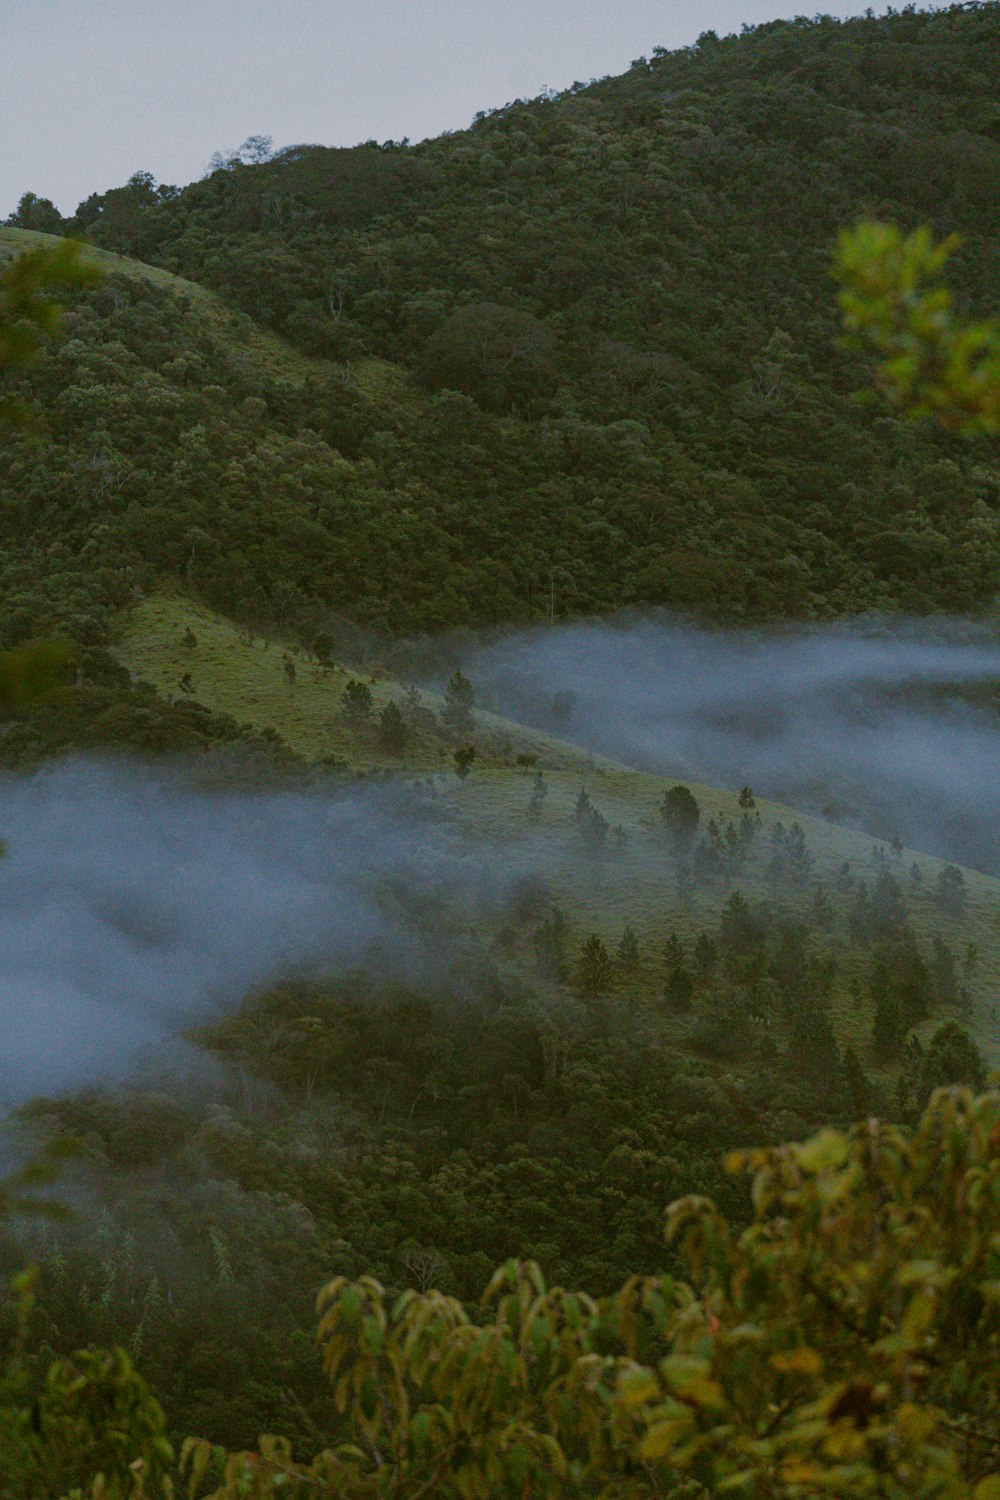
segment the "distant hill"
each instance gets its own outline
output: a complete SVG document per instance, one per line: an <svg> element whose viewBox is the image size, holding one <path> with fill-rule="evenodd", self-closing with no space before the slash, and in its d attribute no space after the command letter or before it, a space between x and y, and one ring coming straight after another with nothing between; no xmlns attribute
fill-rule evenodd
<svg viewBox="0 0 1000 1500"><path fill-rule="evenodd" d="M78 301L65 342L33 376L59 446L0 458L16 577L23 607L6 606L9 633L44 615L54 574L100 630L111 592L174 574L226 611L312 632L334 615L392 631L536 620L655 603L728 620L830 616L868 609L977 610L995 597L1000 546L1000 483L990 446L900 424L881 408L853 401L867 373L838 347L829 259L837 228L869 212L963 236L954 271L961 301L989 312L1000 283L994 208L1000 192L1000 10L993 4L855 20L776 23L635 62L627 74L492 111L464 130L418 146L296 147L256 166L237 162L178 192L144 178L89 199L63 228L160 269L138 273L134 259L115 263L116 277ZM97 583L111 550L116 578Z"/></svg>

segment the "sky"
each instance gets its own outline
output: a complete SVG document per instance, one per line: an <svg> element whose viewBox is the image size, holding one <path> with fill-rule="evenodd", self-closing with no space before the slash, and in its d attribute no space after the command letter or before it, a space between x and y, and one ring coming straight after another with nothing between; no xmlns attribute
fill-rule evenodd
<svg viewBox="0 0 1000 1500"><path fill-rule="evenodd" d="M812 6L778 0L0 0L0 219L12 211L24 190L50 198L67 214L89 193L120 185L139 169L178 186L202 176L213 151L233 149L251 134L271 135L278 146L301 143L348 145L367 139L419 139L467 126L477 111L622 70L656 46L683 47L711 28L723 35L749 23L812 12ZM841 17L864 12L866 1L830 0L816 8Z"/></svg>

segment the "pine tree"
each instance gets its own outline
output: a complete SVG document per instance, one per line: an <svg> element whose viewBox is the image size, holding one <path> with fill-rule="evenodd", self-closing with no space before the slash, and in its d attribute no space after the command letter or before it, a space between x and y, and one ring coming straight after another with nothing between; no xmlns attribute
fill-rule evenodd
<svg viewBox="0 0 1000 1500"><path fill-rule="evenodd" d="M577 985L582 998L589 1001L595 1001L605 996L611 988L613 973L612 963L605 945L597 934L590 934L581 947L577 965Z"/></svg>
<svg viewBox="0 0 1000 1500"><path fill-rule="evenodd" d="M959 917L964 915L967 908L967 896L966 885L963 873L958 867L949 864L939 873L935 894L937 904L948 916Z"/></svg>
<svg viewBox="0 0 1000 1500"><path fill-rule="evenodd" d="M663 794L659 808L660 819L671 845L678 856L683 856L689 853L696 835L701 815L699 804L687 787L677 784Z"/></svg>
<svg viewBox="0 0 1000 1500"><path fill-rule="evenodd" d="M544 802L548 794L548 786L540 771L535 774L528 806L528 817L533 822L538 822L542 814Z"/></svg>
<svg viewBox="0 0 1000 1500"><path fill-rule="evenodd" d="M467 734L472 726L472 713L475 701L475 693L472 683L460 670L456 670L445 688L445 707L443 716L446 724L455 732L462 735Z"/></svg>
<svg viewBox="0 0 1000 1500"><path fill-rule="evenodd" d="M588 815L580 822L580 832L585 854L592 860L601 860L606 852L608 834L610 830L610 824L596 808L590 808Z"/></svg>
<svg viewBox="0 0 1000 1500"><path fill-rule="evenodd" d="M370 719L373 709L372 693L368 685L358 679L351 679L346 685L342 699L342 711L345 719L355 727L359 727Z"/></svg>
<svg viewBox="0 0 1000 1500"><path fill-rule="evenodd" d="M884 990L876 996L872 1036L872 1044L875 1055L880 1062L892 1061L897 1055L902 1038L903 1028L899 1004L895 996Z"/></svg>
<svg viewBox="0 0 1000 1500"><path fill-rule="evenodd" d="M409 742L409 729L397 705L390 701L383 709L379 718L378 729L379 743L386 753L396 756L403 755Z"/></svg>
<svg viewBox="0 0 1000 1500"><path fill-rule="evenodd" d="M634 973L638 966L640 953L637 936L631 926L626 926L617 948L617 958L619 966L623 973L630 974Z"/></svg>
<svg viewBox="0 0 1000 1500"><path fill-rule="evenodd" d="M709 982L714 974L718 960L718 949L716 943L706 932L700 932L694 947L694 960L699 980L703 983Z"/></svg>
<svg viewBox="0 0 1000 1500"><path fill-rule="evenodd" d="M857 1121L865 1118L870 1114L871 1098L870 1086L853 1045L849 1044L845 1050L843 1060L846 1085L851 1104L852 1115Z"/></svg>

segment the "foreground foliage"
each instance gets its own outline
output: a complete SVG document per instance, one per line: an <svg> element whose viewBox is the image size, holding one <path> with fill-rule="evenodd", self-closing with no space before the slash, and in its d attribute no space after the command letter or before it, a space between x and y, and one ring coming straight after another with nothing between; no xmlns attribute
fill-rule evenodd
<svg viewBox="0 0 1000 1500"><path fill-rule="evenodd" d="M45 338L58 331L63 309L51 292L85 286L99 280L99 273L81 258L79 244L66 241L52 248L38 248L20 256L0 277L0 374L31 365L43 347ZM23 424L29 415L29 409L15 399L0 399L0 425Z"/></svg>
<svg viewBox="0 0 1000 1500"><path fill-rule="evenodd" d="M864 1496L996 1500L1000 1479L1000 1095L938 1090L912 1134L871 1119L845 1134L826 1129L806 1142L732 1154L727 1168L752 1174L753 1223L738 1236L706 1198L682 1198L668 1209L667 1236L681 1245L688 1277L634 1277L606 1300L547 1286L537 1265L511 1261L494 1275L477 1315L437 1292L407 1292L392 1304L374 1278L332 1281L320 1295L319 1343L334 1405L330 1441L312 1460L297 1462L287 1439L265 1437L256 1451L231 1455L193 1438L181 1457L189 1494L221 1500L293 1496L583 1496L628 1497L733 1493L756 1497ZM138 1464L162 1463L162 1441L148 1400L126 1422Z"/></svg>
<svg viewBox="0 0 1000 1500"><path fill-rule="evenodd" d="M936 244L926 226L904 236L895 226L864 222L841 236L834 272L842 284L841 307L853 345L875 354L877 384L908 417L934 416L944 426L970 433L1000 432L1000 322L994 319L965 323L954 314L952 293L939 282L945 265L960 244L956 235Z"/></svg>

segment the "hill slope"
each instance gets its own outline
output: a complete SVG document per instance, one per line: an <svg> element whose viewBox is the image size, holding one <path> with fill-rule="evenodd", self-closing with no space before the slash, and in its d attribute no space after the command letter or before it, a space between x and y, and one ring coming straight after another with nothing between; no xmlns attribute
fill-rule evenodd
<svg viewBox="0 0 1000 1500"><path fill-rule="evenodd" d="M416 706L401 683L366 670L377 706L394 701L415 728L409 755L385 757L369 728L346 725L340 704L347 671L171 595L140 602L122 622L118 652L131 671L170 694L279 730L309 759L330 757L368 774L390 763L437 824L443 819L495 872L486 890L408 893L388 874L386 898L404 905L414 940L437 959L429 977L357 973L289 978L250 996L240 1010L202 1033L188 1075L138 1077L132 1087L36 1104L29 1117L70 1127L86 1141L89 1190L103 1208L99 1233L70 1231L46 1271L35 1326L55 1346L103 1341L137 1348L180 1429L242 1445L279 1412L305 1445L329 1404L311 1357L311 1288L331 1273L374 1273L392 1289L423 1277L460 1298L474 1297L489 1266L508 1255L529 1255L593 1291L663 1264L662 1205L684 1193L712 1193L738 1221L747 1211L740 1184L718 1167L728 1146L799 1133L868 1108L906 1116L934 1081L970 1075L966 1026L996 1058L1000 884L967 871L957 888L941 863L883 846L774 804L742 808L732 792L693 785L702 820L684 883L658 813L666 783L478 713L469 729L482 754L463 783L447 767L452 741L428 692ZM581 786L606 823L603 840L578 812ZM537 822L527 816L536 770L547 787ZM520 752L539 756L529 773L505 763ZM604 964L586 966L595 939L604 940Z"/></svg>
<svg viewBox="0 0 1000 1500"><path fill-rule="evenodd" d="M869 211L963 235L956 271L961 300L988 312L1000 277L993 217L1000 186L996 5L878 18L774 25L639 62L625 76L495 111L469 129L417 147L295 148L258 167L236 164L176 194L156 192L145 179L89 200L68 227L197 282L319 360L309 365L245 325L223 324L216 303L147 274L126 293L93 292L71 321L72 344L36 374L60 448L0 470L5 492L34 515L38 491L60 497L44 514L45 552L64 544L94 572L109 536L138 588L156 571L182 575L225 611L314 632L324 612L395 630L573 615L638 603L664 604L728 619L826 616L864 609L965 610L989 603L997 584L999 486L991 449L927 429L915 430L851 399L866 373L837 347L829 257L838 227ZM86 518L78 512L96 465L112 475ZM77 427L80 387L99 411L86 434ZM30 549L21 571L34 581L51 565ZM253 369L233 353L232 329L253 355Z"/></svg>
<svg viewBox="0 0 1000 1500"><path fill-rule="evenodd" d="M838 957L839 974L826 988L838 1038L855 1045L870 1064L872 1009L856 988L870 976L871 944L881 928L857 917L858 882L874 884L883 872L899 883L912 930L929 959L937 938L961 957L972 944L978 953L962 1011L988 1055L1000 1056L1000 1022L994 1002L1000 991L1000 882L975 871L962 872L966 895L962 916L949 916L937 897L945 862L888 846L780 804L758 800L752 841L741 853L731 844L686 891L679 890L675 868L663 839L658 809L670 782L587 752L563 740L478 710L464 736L447 727L444 700L433 692L408 690L378 669L358 674L334 662L323 664L288 641L259 637L181 598L157 596L132 611L117 654L135 677L151 682L164 696L192 695L211 710L246 722L256 731L273 730L303 758L359 770L434 776L435 797L492 851L508 850L547 877L569 920L567 951L595 931L613 952L627 924L639 935L641 957L630 979L632 990L657 1004L663 990L663 945L674 930L692 953L699 932L715 932L728 895L736 887L752 902L766 902ZM705 828L741 827L743 813L735 793L691 782ZM401 752L390 753L379 743L376 716L391 701L409 726L409 742ZM371 686L372 721L359 727L344 716L343 695L347 682L359 675ZM604 838L591 847L576 810L582 787L607 825ZM468 780L460 783L452 769L452 748L463 741L474 741L478 753ZM806 857L775 861L782 848L780 833L794 824L802 831ZM541 774L547 790L536 822L528 817L535 774ZM917 1027L927 1037L942 1018L936 1011ZM831 909L818 919L818 891Z"/></svg>

